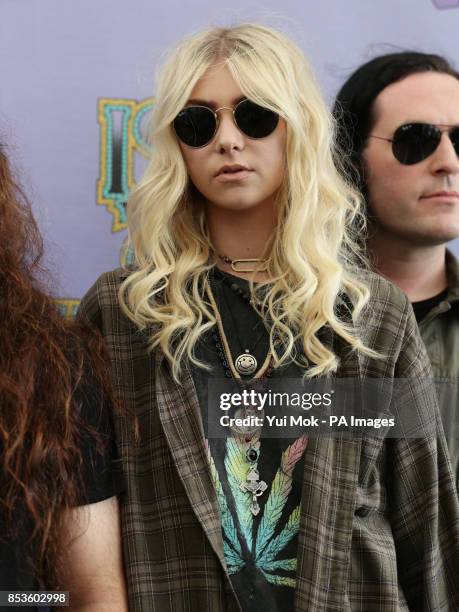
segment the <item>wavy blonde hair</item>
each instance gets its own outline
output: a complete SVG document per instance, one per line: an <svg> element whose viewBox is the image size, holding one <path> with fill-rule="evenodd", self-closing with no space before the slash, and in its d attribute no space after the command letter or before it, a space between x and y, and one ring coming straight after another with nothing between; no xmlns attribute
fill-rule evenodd
<svg viewBox="0 0 459 612"><path fill-rule="evenodd" d="M270 341L275 367L296 359L305 366L305 376L325 375L336 371L338 358L320 339L317 332L326 325L354 349L376 356L374 352L362 344L355 324L369 297L368 289L358 275L356 262L360 257L349 228L364 225L360 196L338 173L333 153L334 127L303 52L286 37L271 28L254 24L243 24L232 28L214 28L184 40L168 59L160 74L152 120L152 157L143 177L137 185L128 204L129 243L134 255L134 269L120 287L119 297L124 313L140 327L151 331L151 348L160 347L171 364L174 377L178 381L185 359L204 367L194 356L194 347L199 337L215 323L215 317L206 298L204 283L213 264L213 250L206 224L204 208L196 206L183 158L172 127L173 120L186 103L196 83L216 60L227 67L245 95L253 101L278 113L287 124L286 175L278 196L278 219L269 260L269 281L263 294L251 286L260 313L270 322ZM344 322L335 312L338 296L344 292L349 298L352 321ZM297 356L295 347L299 339L306 359Z"/></svg>

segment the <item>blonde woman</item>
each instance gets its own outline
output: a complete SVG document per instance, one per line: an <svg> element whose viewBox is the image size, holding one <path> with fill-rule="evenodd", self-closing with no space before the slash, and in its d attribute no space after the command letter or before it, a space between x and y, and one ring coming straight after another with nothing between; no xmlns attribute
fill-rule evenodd
<svg viewBox="0 0 459 612"><path fill-rule="evenodd" d="M123 515L124 551L132 610L162 612L336 610L454 610L459 604L459 531L457 502L443 438L410 439L332 437L260 439L259 432L234 430L228 439L205 439L208 412L219 408L207 403L207 384L216 377L236 380L329 377L398 377L411 380L410 393L415 410L435 404L428 365L407 300L392 285L369 273L357 274L357 254L349 227L359 226L359 197L337 174L332 155L333 127L304 56L291 41L270 28L250 24L204 32L181 43L166 63L158 83L152 131L154 154L128 205L130 244L134 253L134 265L102 275L86 296L81 313L103 332L112 358L113 381L120 394L138 415L140 440L133 440L128 422L117 423L128 489Z"/></svg>

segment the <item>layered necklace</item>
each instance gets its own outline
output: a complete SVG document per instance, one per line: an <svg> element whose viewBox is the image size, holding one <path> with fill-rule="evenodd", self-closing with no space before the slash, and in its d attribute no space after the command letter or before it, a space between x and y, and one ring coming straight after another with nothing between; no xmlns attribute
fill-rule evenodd
<svg viewBox="0 0 459 612"><path fill-rule="evenodd" d="M233 359L227 338L225 333L221 316L211 287L207 282L206 291L217 323L218 337L221 342L223 353L226 358L224 366L225 371L229 367L230 372L232 377L237 380L241 380L241 376L249 376L254 374L253 379L259 379L265 376L268 369L271 363L271 352L269 349L263 363L257 372L258 362L253 353L264 335L266 330L263 328L261 334L252 346L252 351L248 348L243 349L243 352ZM228 285L236 295L253 306L250 295L246 292L235 282L231 283L226 280L226 276L221 279ZM237 334L237 326L232 315L231 309L227 303L229 313L233 321L233 326ZM242 349L242 344L238 338L240 344Z"/></svg>
<svg viewBox="0 0 459 612"><path fill-rule="evenodd" d="M217 324L217 331L212 334L226 377L235 379L243 388L249 381L242 381L241 375L254 375L250 383L254 381L261 383L271 374L272 368L271 350L269 349L261 367L256 371L257 361L248 349L233 360L221 317L210 283L206 282L206 290ZM240 489L252 496L250 508L251 512L255 517L260 511L258 499L267 488L266 482L260 479L258 468L258 462L260 454L260 440L261 426L250 426L231 427L233 434L242 442L249 444L244 455L250 466L245 481L240 482ZM257 417L264 418L264 411L257 406L252 405L237 409L235 413L235 418ZM250 297L236 282L229 284L232 290L243 299L252 304ZM253 347L252 353L265 333L263 328L262 336L258 339ZM248 422L254 422L254 418L249 418ZM227 277L222 277L225 283Z"/></svg>
<svg viewBox="0 0 459 612"><path fill-rule="evenodd" d="M254 271L262 272L266 271L268 266L268 260L260 258L246 258L232 259L225 255L221 254L217 254L220 259L231 266L231 269L236 272L243 273L256 272Z"/></svg>

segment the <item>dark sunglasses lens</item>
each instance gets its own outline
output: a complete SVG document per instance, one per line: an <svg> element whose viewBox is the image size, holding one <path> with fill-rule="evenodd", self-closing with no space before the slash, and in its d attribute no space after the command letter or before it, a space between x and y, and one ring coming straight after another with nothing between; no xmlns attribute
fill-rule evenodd
<svg viewBox="0 0 459 612"><path fill-rule="evenodd" d="M456 127L450 131L450 138L453 144L456 153L459 157L459 127Z"/></svg>
<svg viewBox="0 0 459 612"><path fill-rule="evenodd" d="M177 135L180 140L187 145L193 147L200 147L205 145L211 141L215 133L216 125L215 117L212 111L208 108L197 106L191 106L183 109L177 116L174 121L174 128Z"/></svg>
<svg viewBox="0 0 459 612"><path fill-rule="evenodd" d="M415 164L425 159L435 151L441 139L441 132L439 128L433 125L427 124L408 124L400 127L395 131L393 142L393 153L396 159L401 163L407 165Z"/></svg>
<svg viewBox="0 0 459 612"><path fill-rule="evenodd" d="M237 105L234 115L238 127L244 134L251 138L264 138L274 132L278 124L279 116L274 112L258 105L248 100L244 100Z"/></svg>

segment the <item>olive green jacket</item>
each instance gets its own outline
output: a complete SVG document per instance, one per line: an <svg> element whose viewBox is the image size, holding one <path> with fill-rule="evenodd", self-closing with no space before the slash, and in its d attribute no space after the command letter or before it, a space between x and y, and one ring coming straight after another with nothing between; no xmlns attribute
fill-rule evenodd
<svg viewBox="0 0 459 612"><path fill-rule="evenodd" d="M459 261L447 250L446 263L448 283L448 293L446 299L432 309L419 324L421 335L427 349L435 379L441 415L445 432L457 488L459 492L459 343Z"/></svg>

